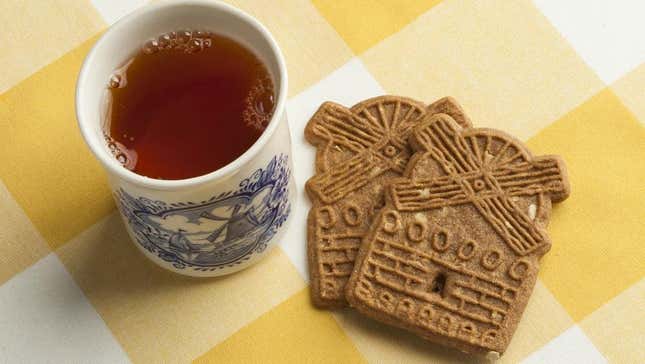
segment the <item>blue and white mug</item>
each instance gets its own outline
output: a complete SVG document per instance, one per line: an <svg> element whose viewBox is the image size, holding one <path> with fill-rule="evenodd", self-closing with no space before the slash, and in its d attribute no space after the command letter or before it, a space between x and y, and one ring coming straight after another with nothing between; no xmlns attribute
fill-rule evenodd
<svg viewBox="0 0 645 364"><path fill-rule="evenodd" d="M291 145L285 109L287 90L287 73L282 53L272 36L264 26L251 16L234 7L214 1L170 1L147 6L129 15L112 26L98 41L85 60L78 79L76 94L76 111L80 130L88 146L106 170L114 197L127 229L136 246L150 259L162 267L181 274L193 276L219 276L246 268L265 256L276 243L286 228L295 205L296 194L292 168ZM254 51L267 67L273 78L277 99L273 116L262 135L245 153L229 164L209 174L182 180L159 180L139 175L125 168L114 158L104 138L105 98L106 86L112 73L133 55L145 41L167 32L185 28L211 31L234 39Z"/></svg>

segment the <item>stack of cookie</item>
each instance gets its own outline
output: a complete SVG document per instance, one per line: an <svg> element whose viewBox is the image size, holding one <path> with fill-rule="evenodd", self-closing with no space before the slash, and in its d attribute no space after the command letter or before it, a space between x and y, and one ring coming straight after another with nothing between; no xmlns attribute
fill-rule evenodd
<svg viewBox="0 0 645 364"><path fill-rule="evenodd" d="M536 281L540 257L550 249L550 242L545 231L552 203L564 200L570 194L564 163L556 156L534 157L520 141L500 131L474 128L460 106L451 98L444 98L429 105L404 97L382 96L363 101L349 108L329 102L323 104L309 122L305 131L306 138L317 147L316 173L305 186L313 205L308 217L308 256L313 304L322 308L340 307L348 304L367 316L416 333L429 340L475 354L498 357L507 347Z"/></svg>

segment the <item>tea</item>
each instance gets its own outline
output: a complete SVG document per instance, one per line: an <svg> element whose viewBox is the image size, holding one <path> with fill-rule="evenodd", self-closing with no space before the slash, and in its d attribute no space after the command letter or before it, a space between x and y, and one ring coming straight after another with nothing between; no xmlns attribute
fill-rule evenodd
<svg viewBox="0 0 645 364"><path fill-rule="evenodd" d="M140 51L121 68L115 71L109 82L105 130L108 145L118 160L127 168L141 175L159 179L184 179L209 173L231 162L241 155L259 138L272 116L274 105L274 84L267 69L254 53L232 39L209 32L188 30L167 33L143 45Z"/></svg>

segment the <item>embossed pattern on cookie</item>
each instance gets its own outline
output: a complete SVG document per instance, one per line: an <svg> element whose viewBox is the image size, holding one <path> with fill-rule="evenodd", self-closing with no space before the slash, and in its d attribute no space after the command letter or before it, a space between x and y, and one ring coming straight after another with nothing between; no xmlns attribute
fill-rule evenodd
<svg viewBox="0 0 645 364"><path fill-rule="evenodd" d="M517 140L501 132L489 129L461 128L449 115L426 116L412 134L411 143L417 152L410 161L405 178L394 179L387 191L387 204L375 220L357 258L355 268L347 287L347 300L358 310L379 320L408 329L430 340L468 352L495 356L504 352L519 320L535 282L539 266L538 260L551 246L545 231L552 202L562 201L569 195L569 189L564 163L558 157L548 156L535 157Z"/></svg>
<svg viewBox="0 0 645 364"><path fill-rule="evenodd" d="M383 204L383 188L389 179L401 176L412 152L407 139L415 123L426 113L448 113L465 125L469 123L459 106L451 98L444 98L427 107L419 102L398 96L383 96L363 101L349 109L337 104L328 102L323 104L309 122L305 131L306 138L318 148L316 163L317 174L308 181L306 187L313 204L308 219L308 254L312 296L313 302L320 307L345 305L344 288L351 272L361 241L373 218Z"/></svg>

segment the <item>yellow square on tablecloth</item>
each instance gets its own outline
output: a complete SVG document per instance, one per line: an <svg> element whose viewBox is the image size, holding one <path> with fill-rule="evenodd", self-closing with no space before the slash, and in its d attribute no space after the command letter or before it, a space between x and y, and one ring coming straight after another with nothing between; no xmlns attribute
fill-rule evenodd
<svg viewBox="0 0 645 364"><path fill-rule="evenodd" d="M63 57L44 68L4 94L0 96L0 176L13 196L51 247L56 248L96 222L112 210L114 205L106 184L105 173L82 139L77 126L74 103L75 85L82 61L97 38L93 38Z"/></svg>
<svg viewBox="0 0 645 364"><path fill-rule="evenodd" d="M572 192L567 200L554 206L548 230L553 244L550 252L543 258L540 278L577 322L637 281L645 274L645 223L645 205L642 200L645 195L645 164L645 130L629 111L609 89L605 89L543 130L527 143L535 154L558 153L566 161Z"/></svg>

